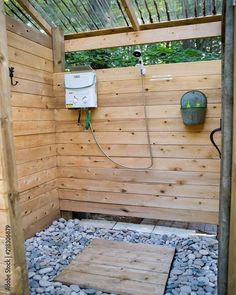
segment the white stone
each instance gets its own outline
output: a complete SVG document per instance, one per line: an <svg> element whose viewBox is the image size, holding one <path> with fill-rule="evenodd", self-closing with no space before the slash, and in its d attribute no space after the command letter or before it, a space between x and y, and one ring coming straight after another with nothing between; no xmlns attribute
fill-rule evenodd
<svg viewBox="0 0 236 295"><path fill-rule="evenodd" d="M80 221L80 225L86 227L105 228L103 229L112 229L116 223L115 221L100 220L84 219L83 219Z"/></svg>
<svg viewBox="0 0 236 295"><path fill-rule="evenodd" d="M161 226L155 226L155 227L152 233L157 234L164 235L173 235L173 234L180 237L188 237L196 234L196 232L195 230L191 230L176 228Z"/></svg>
<svg viewBox="0 0 236 295"><path fill-rule="evenodd" d="M129 230L136 231L142 233L152 233L153 229L154 229L154 225L144 224L135 224L129 223L117 222L113 229L118 230Z"/></svg>

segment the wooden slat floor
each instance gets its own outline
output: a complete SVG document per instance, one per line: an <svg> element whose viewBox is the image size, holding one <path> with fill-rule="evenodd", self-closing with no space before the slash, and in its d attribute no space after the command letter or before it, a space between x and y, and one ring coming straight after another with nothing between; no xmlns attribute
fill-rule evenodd
<svg viewBox="0 0 236 295"><path fill-rule="evenodd" d="M161 246L142 244L135 244L106 240L99 240L95 239L91 243L85 250L76 257L66 269L59 274L56 280L68 285L72 284L76 284L83 288L93 288L104 292L108 292L123 295L163 295L168 277L175 250L174 248Z"/></svg>

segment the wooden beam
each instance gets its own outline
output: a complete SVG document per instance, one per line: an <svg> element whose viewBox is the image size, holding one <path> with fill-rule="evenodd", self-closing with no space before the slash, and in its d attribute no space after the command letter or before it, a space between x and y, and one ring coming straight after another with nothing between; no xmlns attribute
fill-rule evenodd
<svg viewBox="0 0 236 295"><path fill-rule="evenodd" d="M213 22L215 23L199 24L184 26L169 28L165 28L142 31L115 34L104 36L96 36L88 38L81 38L78 40L65 40L65 51L69 52L85 50L91 50L101 48L105 48L134 45L154 43L171 41L203 38L219 36L221 35L221 22Z"/></svg>
<svg viewBox="0 0 236 295"><path fill-rule="evenodd" d="M13 18L9 16L5 16L6 18L6 22L7 30L19 35L25 38L35 42L41 45L51 49L52 47L52 38L49 36L40 32L34 28L30 27L19 21L14 19Z"/></svg>
<svg viewBox="0 0 236 295"><path fill-rule="evenodd" d="M52 29L51 27L46 21L38 12L32 5L28 0L17 0L17 1L22 7L34 20L48 35L51 35L52 33Z"/></svg>
<svg viewBox="0 0 236 295"><path fill-rule="evenodd" d="M142 25L140 25L140 30L147 30L160 28L164 28L181 26L195 24L206 23L217 22L222 20L222 16L220 15L216 15L218 16L213 16L201 17L185 19L180 20L168 21L161 22ZM134 30L130 27L116 27L114 28L104 29L92 31L82 32L70 34L65 35L65 40L80 38L97 36L115 34L122 33L131 32Z"/></svg>
<svg viewBox="0 0 236 295"><path fill-rule="evenodd" d="M65 69L65 56L64 37L64 31L61 29L57 27L52 29L53 50L53 57L54 69L54 73L63 72Z"/></svg>
<svg viewBox="0 0 236 295"><path fill-rule="evenodd" d="M100 36L107 35L116 34L118 33L133 32L133 29L130 27L115 27L117 28L106 29L102 29L93 31L81 32L76 33L68 34L64 36L65 40L76 39L88 37Z"/></svg>
<svg viewBox="0 0 236 295"><path fill-rule="evenodd" d="M140 26L137 18L135 14L135 12L133 8L133 6L130 0L121 0L121 3L124 9L125 10L128 17L132 26L132 27L135 31L139 31L140 30Z"/></svg>
<svg viewBox="0 0 236 295"><path fill-rule="evenodd" d="M146 30L160 28L171 27L175 27L187 25L198 24L210 23L215 22L222 21L222 15L214 15L216 16L211 16L199 17L184 19L170 21L166 21L157 23L152 23L148 24L140 25L140 29L142 30Z"/></svg>
<svg viewBox="0 0 236 295"><path fill-rule="evenodd" d="M11 101L9 76L8 61L8 56L7 35L3 1L1 0L0 3L0 85L0 118L1 122L0 127L0 185L0 236L1 240L0 253L0 265L3 266L3 270L0 276L0 294L16 294L23 295L29 294L28 287L27 268L24 247L24 240L21 213L19 206L19 194L17 186L17 181L14 144L12 126ZM8 265L10 265L10 269L8 269Z"/></svg>
<svg viewBox="0 0 236 295"><path fill-rule="evenodd" d="M53 47L53 51L54 69L54 73L59 73L64 72L65 68L65 53L64 38L64 34L63 30L57 27L52 29ZM67 220L72 219L73 215L73 214L70 210L69 212L65 211L61 211L61 217L62 217Z"/></svg>

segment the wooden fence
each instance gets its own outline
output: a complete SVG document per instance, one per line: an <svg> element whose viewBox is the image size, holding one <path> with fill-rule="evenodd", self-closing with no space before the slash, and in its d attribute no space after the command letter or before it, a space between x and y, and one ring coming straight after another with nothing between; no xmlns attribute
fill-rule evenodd
<svg viewBox="0 0 236 295"><path fill-rule="evenodd" d="M15 67L15 76L14 81L18 81L17 85L11 88L13 121L18 179L18 183L20 194L20 201L22 212L24 229L26 237L33 235L36 232L41 230L48 225L59 216L59 209L58 194L56 184L57 171L56 158L56 141L54 113L55 104L55 100L53 92L53 63L52 42L51 38L30 30L24 31L24 27L19 29L20 22L15 24L13 20L8 20L8 42L9 66Z"/></svg>
<svg viewBox="0 0 236 295"><path fill-rule="evenodd" d="M154 158L154 166L151 170L139 171L119 168L103 156L94 141L90 132L84 129L84 116L81 127L77 125L78 112L65 109L63 78L63 74L54 74L54 93L56 97L56 108L55 113L58 168L58 184L61 210L99 213L171 220L190 221L217 223L218 219L219 168L220 164L217 153L210 142L209 135L211 130L218 127L221 110L221 63L217 61L148 66L145 78L144 85ZM92 112L92 122L98 139L105 151L119 163L133 167L146 167L149 163L149 155L145 128L142 85L138 68L127 68L97 70L98 88L98 108ZM187 91L192 89L204 91L208 98L208 107L206 121L203 126L186 127L182 121L180 110L180 98ZM171 77L162 78L167 75Z"/></svg>

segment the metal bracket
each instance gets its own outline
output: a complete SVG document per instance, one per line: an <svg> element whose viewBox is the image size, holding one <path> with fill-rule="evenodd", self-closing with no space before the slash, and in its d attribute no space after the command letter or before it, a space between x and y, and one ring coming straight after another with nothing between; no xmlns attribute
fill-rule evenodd
<svg viewBox="0 0 236 295"><path fill-rule="evenodd" d="M18 83L18 81L13 82L14 74L14 69L15 71L14 67L9 67L9 76L11 80L11 84L12 86L16 86Z"/></svg>

